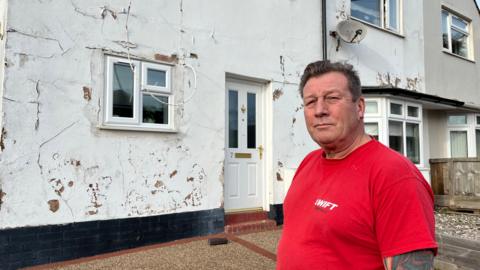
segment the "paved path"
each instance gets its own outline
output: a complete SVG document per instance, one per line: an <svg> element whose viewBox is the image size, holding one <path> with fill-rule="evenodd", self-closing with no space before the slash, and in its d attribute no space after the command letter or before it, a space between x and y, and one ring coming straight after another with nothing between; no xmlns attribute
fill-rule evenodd
<svg viewBox="0 0 480 270"><path fill-rule="evenodd" d="M276 261L276 249L281 233L281 228L276 230L238 235L228 235L222 234L210 236L192 238L161 244L116 252L96 256L52 264L28 268L32 270L47 269L71 270L88 269L156 269L164 270L189 269L275 269ZM435 260L435 270L475 270L480 269L480 242L464 240L447 236L437 235L437 240L439 244L439 254ZM228 244L211 246L208 243L208 239L214 237L225 237L229 239Z"/></svg>

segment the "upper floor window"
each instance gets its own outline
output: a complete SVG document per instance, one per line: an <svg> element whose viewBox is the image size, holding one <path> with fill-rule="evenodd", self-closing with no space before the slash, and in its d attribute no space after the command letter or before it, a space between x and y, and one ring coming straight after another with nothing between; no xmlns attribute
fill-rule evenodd
<svg viewBox="0 0 480 270"><path fill-rule="evenodd" d="M119 57L107 56L106 61L106 75L105 108L104 126L121 129L160 130L173 130L173 96L171 88L171 67L166 65L125 59Z"/></svg>
<svg viewBox="0 0 480 270"><path fill-rule="evenodd" d="M442 34L443 48L449 52L466 58L470 58L469 51L470 23L469 21L454 14L446 10L442 10Z"/></svg>
<svg viewBox="0 0 480 270"><path fill-rule="evenodd" d="M401 0L351 0L351 16L358 19L385 29L387 29L396 32L400 32L401 18Z"/></svg>

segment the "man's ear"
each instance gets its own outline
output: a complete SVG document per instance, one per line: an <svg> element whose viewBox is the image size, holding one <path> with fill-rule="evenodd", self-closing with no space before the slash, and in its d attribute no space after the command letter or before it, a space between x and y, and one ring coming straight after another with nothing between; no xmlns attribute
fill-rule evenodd
<svg viewBox="0 0 480 270"><path fill-rule="evenodd" d="M365 110L365 100L363 96L360 96L356 102L356 107L359 120L364 118Z"/></svg>

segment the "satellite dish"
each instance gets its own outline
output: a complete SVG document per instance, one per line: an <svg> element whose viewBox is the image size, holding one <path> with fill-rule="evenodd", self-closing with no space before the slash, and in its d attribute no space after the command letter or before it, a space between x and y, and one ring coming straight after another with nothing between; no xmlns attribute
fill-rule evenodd
<svg viewBox="0 0 480 270"><path fill-rule="evenodd" d="M367 29L364 24L361 23L350 19L347 19L338 23L336 31L339 37L344 41L348 43L358 43L365 38L365 37L367 33Z"/></svg>

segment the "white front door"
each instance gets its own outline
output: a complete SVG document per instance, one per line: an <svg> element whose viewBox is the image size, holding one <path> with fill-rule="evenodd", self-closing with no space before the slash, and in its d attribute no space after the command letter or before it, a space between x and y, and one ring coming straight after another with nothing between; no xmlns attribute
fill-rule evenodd
<svg viewBox="0 0 480 270"><path fill-rule="evenodd" d="M262 162L263 156L262 119L262 104L261 100L262 89L262 85L248 82L236 81L227 81L226 117L227 121L225 172L224 205L226 211L233 211L262 208L263 200L263 188L264 183L263 179Z"/></svg>

